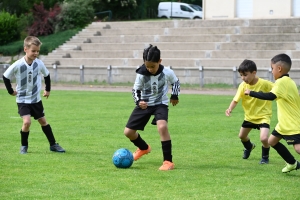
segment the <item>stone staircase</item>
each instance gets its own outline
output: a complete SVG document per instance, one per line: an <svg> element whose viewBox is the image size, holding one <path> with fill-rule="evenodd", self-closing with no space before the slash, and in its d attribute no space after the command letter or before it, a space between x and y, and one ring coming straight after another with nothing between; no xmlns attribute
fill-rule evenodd
<svg viewBox="0 0 300 200"><path fill-rule="evenodd" d="M291 77L296 78L300 86L300 18L290 18L288 19L258 19L216 20L167 20L136 22L94 22L42 59L48 68L53 72L52 65L56 64L57 81L79 81L80 65L84 65L84 81L89 82L100 82L108 80L108 69L111 69L110 76L112 82L134 82L136 67L142 64L142 50L150 44L157 45L161 51L162 65L171 66L182 83L194 84L199 82L200 69L204 71L204 83L221 83L232 84L232 79L235 67L239 65L244 59L251 59L257 64L259 77L270 79L270 60L275 54L285 53L291 56L293 63Z"/></svg>

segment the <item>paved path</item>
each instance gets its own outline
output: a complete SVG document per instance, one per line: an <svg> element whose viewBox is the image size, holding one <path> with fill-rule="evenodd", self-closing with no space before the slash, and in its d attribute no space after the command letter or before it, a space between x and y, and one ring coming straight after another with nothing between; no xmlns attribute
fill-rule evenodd
<svg viewBox="0 0 300 200"><path fill-rule="evenodd" d="M89 85L70 85L52 84L51 89L52 90L68 90L87 91L98 91L117 92L130 92L131 94L132 87L124 86L109 86ZM236 91L236 89L210 89L202 88L197 89L193 88L194 89L185 88L181 88L181 94L198 94L217 95L235 95ZM0 89L5 89L5 88L4 84L0 84ZM14 84L13 87L15 88Z"/></svg>
<svg viewBox="0 0 300 200"><path fill-rule="evenodd" d="M71 90L90 91L98 91L117 92L130 92L131 94L132 87L124 86L109 86L81 85L59 85L53 84L52 86L52 90ZM217 95L235 95L236 91L236 89L208 89L202 88L196 89L191 89L181 88L181 94L198 94Z"/></svg>

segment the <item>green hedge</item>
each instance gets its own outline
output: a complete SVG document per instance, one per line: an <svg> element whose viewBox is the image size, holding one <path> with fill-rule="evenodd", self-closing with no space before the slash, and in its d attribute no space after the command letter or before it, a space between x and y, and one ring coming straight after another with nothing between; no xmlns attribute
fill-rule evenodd
<svg viewBox="0 0 300 200"><path fill-rule="evenodd" d="M18 19L16 15L11 15L7 12L3 11L1 12L0 13L0 45L3 45L13 41L18 40L20 36L19 32L18 23Z"/></svg>
<svg viewBox="0 0 300 200"><path fill-rule="evenodd" d="M39 37L39 38L43 44L42 45L40 51L40 55L46 55L64 43L68 40L73 36L77 34L80 29L71 29L73 30L69 30L46 36ZM0 54L2 54L5 56L13 56L18 54L23 51L23 41L21 40L19 41L13 42L5 45L1 45L0 48Z"/></svg>

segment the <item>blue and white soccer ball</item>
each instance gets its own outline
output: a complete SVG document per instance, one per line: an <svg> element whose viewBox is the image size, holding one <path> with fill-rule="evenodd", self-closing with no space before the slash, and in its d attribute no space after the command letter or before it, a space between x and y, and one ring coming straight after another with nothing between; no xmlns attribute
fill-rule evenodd
<svg viewBox="0 0 300 200"><path fill-rule="evenodd" d="M128 149L122 148L117 150L116 150L114 154L113 155L112 160L114 165L118 168L128 168L132 165L134 160L133 155Z"/></svg>

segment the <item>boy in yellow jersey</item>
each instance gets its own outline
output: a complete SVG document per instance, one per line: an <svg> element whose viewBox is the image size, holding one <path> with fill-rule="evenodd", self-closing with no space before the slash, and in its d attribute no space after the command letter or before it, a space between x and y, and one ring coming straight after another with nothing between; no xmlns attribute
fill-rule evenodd
<svg viewBox="0 0 300 200"><path fill-rule="evenodd" d="M267 93L251 91L251 88L245 90L245 94L257 98L267 100L276 100L277 106L277 114L278 122L276 126L268 140L268 142L278 153L286 162L286 166L282 170L283 174L300 168L300 164L293 156L289 151L280 141L281 139L285 139L288 145L292 145L297 153L300 154L300 125L299 121L300 117L300 99L298 90L296 85L294 81L290 78L288 73L290 70L292 62L289 56L285 54L279 54L272 58L271 61L272 72L275 80L276 80L274 86L271 91Z"/></svg>
<svg viewBox="0 0 300 200"><path fill-rule="evenodd" d="M243 81L239 86L235 96L230 104L228 109L225 112L226 116L230 116L231 112L242 98L242 105L244 112L244 120L240 129L239 136L244 147L243 159L248 159L252 150L255 148L255 144L250 142L249 134L252 129L256 129L260 130L260 139L262 143L262 156L260 164L269 164L269 153L270 147L268 143L268 138L270 126L270 121L272 114L272 102L263 100L257 99L252 98L244 94L245 89L249 89L255 91L259 91L268 92L272 90L273 84L272 82L262 79L256 76L257 69L256 65L253 61L249 60L245 60L239 65L238 71Z"/></svg>

